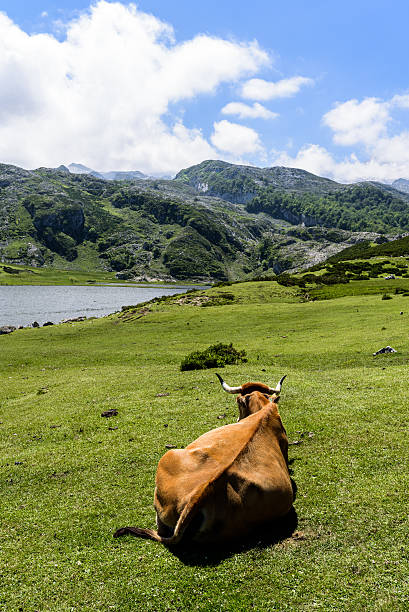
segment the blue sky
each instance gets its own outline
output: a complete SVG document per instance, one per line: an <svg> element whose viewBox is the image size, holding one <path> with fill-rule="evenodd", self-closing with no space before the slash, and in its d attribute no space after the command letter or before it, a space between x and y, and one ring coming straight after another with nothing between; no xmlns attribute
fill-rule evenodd
<svg viewBox="0 0 409 612"><path fill-rule="evenodd" d="M207 0L203 2L147 0L131 5L127 2L39 1L0 1L0 161L30 167L78 162L103 170L136 169L149 173L172 174L182 168L211 157L262 166L281 165L296 166L344 182L371 179L389 182L400 177L409 178L409 77L407 68L409 3L403 1L363 0L333 2L296 0L287 4L270 0Z"/></svg>

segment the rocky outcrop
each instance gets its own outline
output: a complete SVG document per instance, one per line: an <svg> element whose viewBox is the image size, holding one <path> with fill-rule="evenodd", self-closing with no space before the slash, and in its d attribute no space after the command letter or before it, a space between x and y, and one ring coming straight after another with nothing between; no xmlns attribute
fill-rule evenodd
<svg viewBox="0 0 409 612"><path fill-rule="evenodd" d="M192 185L198 192L230 202L234 204L246 204L252 200L256 195L256 190L250 191L244 191L234 192L225 190L221 190L207 183L202 183L198 182Z"/></svg>
<svg viewBox="0 0 409 612"><path fill-rule="evenodd" d="M318 225L317 220L312 216L303 214L303 213L298 214L294 214L294 213L286 209L282 209L280 212L280 217L279 217L292 224L297 225L303 225L309 227L316 226Z"/></svg>
<svg viewBox="0 0 409 612"><path fill-rule="evenodd" d="M84 226L85 218L83 209L80 205L60 208L60 210L51 212L41 211L34 212L29 206L27 207L30 213L33 217L33 223L39 234L43 235L47 230L51 229L54 234L61 232L73 238L78 243L82 241L84 236Z"/></svg>

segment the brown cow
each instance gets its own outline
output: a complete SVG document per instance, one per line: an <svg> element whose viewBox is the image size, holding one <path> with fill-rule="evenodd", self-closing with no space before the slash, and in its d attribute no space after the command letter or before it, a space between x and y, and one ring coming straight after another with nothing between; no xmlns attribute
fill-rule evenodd
<svg viewBox="0 0 409 612"><path fill-rule="evenodd" d="M191 541L202 543L220 542L246 536L256 527L287 514L293 506L293 491L288 468L288 439L277 408L283 377L275 389L259 382L246 383L239 387L231 387L217 374L225 392L238 394L239 422L215 429L203 435L183 449L169 450L160 460L157 471L154 501L157 518L157 530L128 527L117 529L114 538L128 533L138 537L152 539L169 546L179 544L184 536L184 542Z"/></svg>

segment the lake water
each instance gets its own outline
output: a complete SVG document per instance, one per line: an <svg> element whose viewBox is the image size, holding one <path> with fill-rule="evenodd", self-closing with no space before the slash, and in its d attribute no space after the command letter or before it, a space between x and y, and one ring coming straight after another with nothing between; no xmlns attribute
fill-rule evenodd
<svg viewBox="0 0 409 612"><path fill-rule="evenodd" d="M28 326L37 321L40 325L47 321L58 323L63 319L81 316L91 317L95 316L100 317L121 310L121 306L137 304L161 296L182 293L193 286L180 286L155 285L147 286L115 286L0 286L0 325Z"/></svg>

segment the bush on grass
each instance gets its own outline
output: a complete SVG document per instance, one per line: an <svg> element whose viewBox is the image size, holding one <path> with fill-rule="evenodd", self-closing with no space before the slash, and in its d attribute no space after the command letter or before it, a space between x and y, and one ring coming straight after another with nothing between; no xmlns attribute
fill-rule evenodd
<svg viewBox="0 0 409 612"><path fill-rule="evenodd" d="M217 367L221 368L228 364L234 364L247 362L245 350L238 350L233 347L232 343L228 344L219 343L219 344L212 345L202 351L196 351L189 354L181 361L180 371L215 368Z"/></svg>

